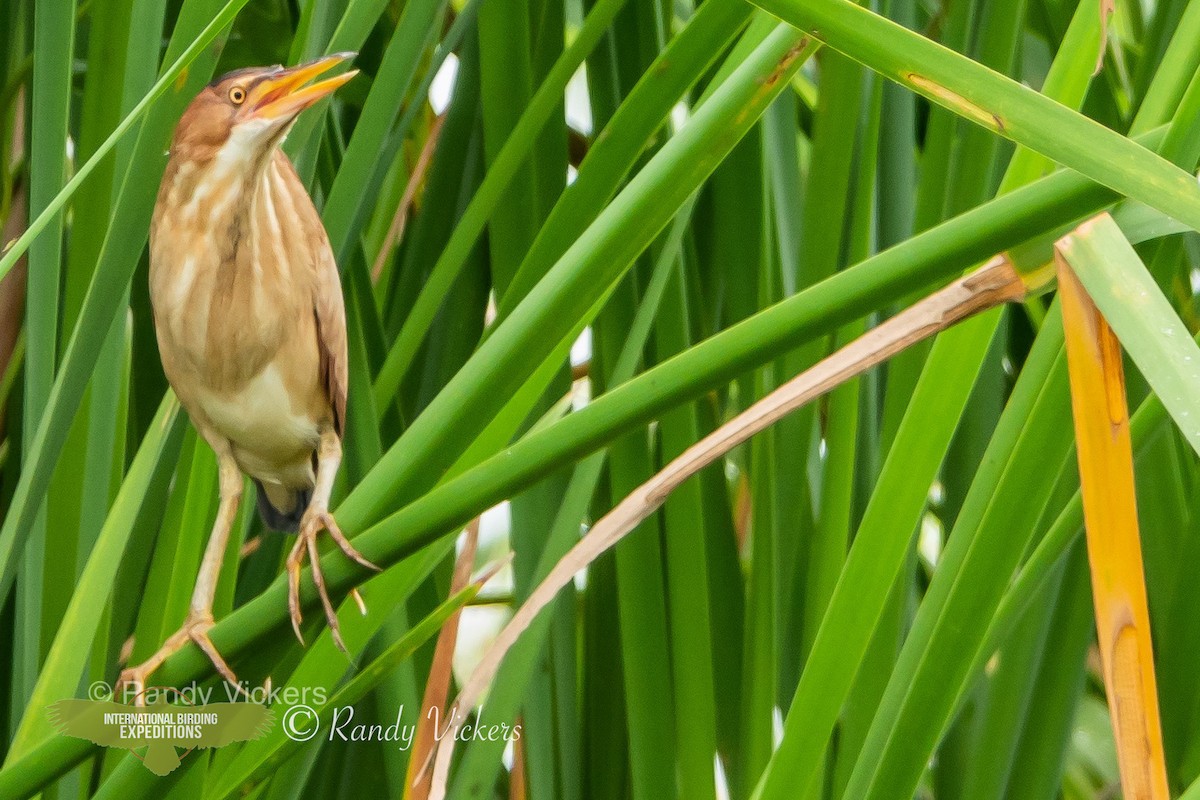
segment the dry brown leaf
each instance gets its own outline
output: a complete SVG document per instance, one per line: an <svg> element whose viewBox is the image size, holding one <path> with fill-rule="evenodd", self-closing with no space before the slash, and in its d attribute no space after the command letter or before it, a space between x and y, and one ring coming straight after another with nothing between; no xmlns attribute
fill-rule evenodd
<svg viewBox="0 0 1200 800"><path fill-rule="evenodd" d="M425 800L429 797L432 774L421 768L425 764L435 743L435 730L436 718L430 715L430 710L436 707L440 713L445 707L452 677L453 659L461 614L461 610L453 613L443 625L438 638L423 699L420 707L422 715L417 724L409 761L405 795L406 800ZM477 551L480 521L477 516L466 528L463 545L456 561L449 592L452 596L469 585Z"/></svg>
<svg viewBox="0 0 1200 800"><path fill-rule="evenodd" d="M1132 800L1167 800L1170 796L1161 729L1150 622L1137 514L1132 445L1120 342L1070 266L1073 237L1086 236L1090 223L1085 223L1058 243L1055 250L1071 391L1071 397L1100 660L1115 740L1123 794Z"/></svg>
<svg viewBox="0 0 1200 800"><path fill-rule="evenodd" d="M387 259L402 236L407 223L409 212L415 198L417 190L423 182L432 160L446 117L444 113L435 118L405 188L389 228L371 269L371 283L378 282Z"/></svg>
<svg viewBox="0 0 1200 800"><path fill-rule="evenodd" d="M937 291L869 331L766 396L692 446L620 502L559 561L497 637L451 707L447 721L449 729L435 749L431 800L444 800L455 738L465 719L495 675L506 653L537 616L578 573L619 541L659 507L679 485L718 458L802 406L914 344L982 310L1025 297L1025 285L1005 255L998 256L976 270Z"/></svg>

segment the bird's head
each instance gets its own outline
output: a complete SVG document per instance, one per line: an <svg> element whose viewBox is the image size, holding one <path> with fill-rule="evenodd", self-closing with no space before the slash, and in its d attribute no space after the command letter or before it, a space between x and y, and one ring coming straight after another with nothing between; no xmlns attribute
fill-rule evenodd
<svg viewBox="0 0 1200 800"><path fill-rule="evenodd" d="M172 156L203 162L218 156L246 164L259 163L280 143L300 112L343 85L357 74L357 69L314 83L308 82L353 57L355 53L338 53L290 68L278 66L247 68L225 74L206 86L189 105L177 126L171 148Z"/></svg>

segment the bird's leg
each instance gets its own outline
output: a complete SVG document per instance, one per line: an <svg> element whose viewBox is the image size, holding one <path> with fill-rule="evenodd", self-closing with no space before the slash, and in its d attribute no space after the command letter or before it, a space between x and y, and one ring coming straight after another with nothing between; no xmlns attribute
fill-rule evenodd
<svg viewBox="0 0 1200 800"><path fill-rule="evenodd" d="M188 615L181 628L169 637L155 653L142 663L122 671L117 686L131 686L136 693L135 702L140 705L144 704L145 681L169 657L190 642L194 642L210 660L220 675L231 685L244 693L234 673L214 646L208 634L214 623L212 609L220 570L243 490L243 483L240 471L227 445L213 445L218 458L220 503L210 538L207 544L192 596Z"/></svg>
<svg viewBox="0 0 1200 800"><path fill-rule="evenodd" d="M289 612L296 636L303 643L300 625L302 620L299 589L301 569L306 553L311 563L314 583L323 606L334 643L343 651L347 650L340 633L340 628L334 607L329 597L319 563L317 537L322 530L327 531L342 552L348 557L365 567L378 571L378 567L362 556L342 533L328 507L334 479L341 460L341 442L335 431L327 430L322 433L318 451L316 480L310 503L301 521L297 541L287 560L289 591ZM365 610L360 597L356 596L356 602Z"/></svg>

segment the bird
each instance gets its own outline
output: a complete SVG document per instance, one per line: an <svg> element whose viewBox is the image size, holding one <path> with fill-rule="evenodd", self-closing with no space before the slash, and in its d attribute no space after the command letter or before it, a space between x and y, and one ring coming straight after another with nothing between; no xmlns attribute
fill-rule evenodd
<svg viewBox="0 0 1200 800"><path fill-rule="evenodd" d="M336 53L288 69L278 65L234 70L210 82L188 105L175 128L151 221L149 287L156 338L165 375L196 430L216 454L220 501L184 623L148 660L122 671L118 684L140 688L170 655L192 642L202 650L222 677L236 687L242 686L209 637L218 575L243 491L243 473L255 482L258 508L265 527L298 535L286 561L289 617L301 643L300 573L306 556L335 644L346 650L318 561L318 535L326 531L344 554L368 569L379 570L344 537L328 507L341 456L348 390L347 331L339 274L322 220L295 169L280 146L301 112L354 78L357 69L309 83L356 54Z"/></svg>

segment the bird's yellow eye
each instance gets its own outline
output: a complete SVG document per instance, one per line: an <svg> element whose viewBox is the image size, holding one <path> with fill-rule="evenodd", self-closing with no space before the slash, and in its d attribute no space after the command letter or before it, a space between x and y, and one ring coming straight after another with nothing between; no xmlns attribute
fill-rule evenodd
<svg viewBox="0 0 1200 800"><path fill-rule="evenodd" d="M235 87L230 90L229 95L230 100L235 104L240 105L246 100L246 91L241 87Z"/></svg>

